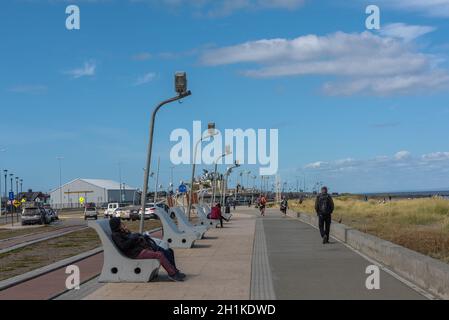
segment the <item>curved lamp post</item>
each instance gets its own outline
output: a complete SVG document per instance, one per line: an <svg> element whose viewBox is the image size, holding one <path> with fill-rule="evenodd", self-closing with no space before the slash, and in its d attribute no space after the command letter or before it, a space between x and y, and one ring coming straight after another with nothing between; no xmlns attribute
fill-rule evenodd
<svg viewBox="0 0 449 320"><path fill-rule="evenodd" d="M149 142L148 146L146 163L144 175L144 180L142 193L141 200L141 208L140 233L143 233L144 223L144 219L146 202L146 198L148 190L148 184L151 161L154 131L155 118L157 113L163 106L172 102L177 101L191 95L191 91L187 89L187 77L186 73L182 72L175 74L175 88L178 95L174 97L161 102L155 108L152 113L150 124L149 137Z"/></svg>
<svg viewBox="0 0 449 320"><path fill-rule="evenodd" d="M232 154L232 152L230 148L230 145L227 145L226 148L225 153L218 157L215 162L214 165L215 165L213 179L213 189L212 206L215 202L215 197L217 185L217 171L218 161L222 158L231 154Z"/></svg>
<svg viewBox="0 0 449 320"><path fill-rule="evenodd" d="M240 167L240 164L236 161L233 166L227 168L225 175L224 174L225 178L223 181L223 185L222 200L221 198L222 203L222 207L224 207L226 203L225 202L226 199L227 185L229 175L232 173L232 170L238 167Z"/></svg>
<svg viewBox="0 0 449 320"><path fill-rule="evenodd" d="M196 165L196 161L197 149L200 143L205 139L207 139L214 136L218 134L215 130L215 123L209 123L208 128L208 134L204 136L201 137L197 142L195 146L193 158L191 181L189 193L188 210L188 214L189 222L191 219L191 212L193 197L194 180Z"/></svg>

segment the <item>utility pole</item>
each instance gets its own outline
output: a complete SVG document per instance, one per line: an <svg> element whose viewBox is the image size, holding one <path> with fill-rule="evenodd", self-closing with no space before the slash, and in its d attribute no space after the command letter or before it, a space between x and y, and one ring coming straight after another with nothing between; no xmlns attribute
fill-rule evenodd
<svg viewBox="0 0 449 320"><path fill-rule="evenodd" d="M59 187L60 205L61 206L60 209L64 208L63 207L63 200L62 183L62 161L64 158L60 156L57 158L59 165Z"/></svg>
<svg viewBox="0 0 449 320"><path fill-rule="evenodd" d="M156 207L157 198L158 190L159 173L160 167L160 155L158 158L157 170L155 182L155 186L154 201L154 206Z"/></svg>

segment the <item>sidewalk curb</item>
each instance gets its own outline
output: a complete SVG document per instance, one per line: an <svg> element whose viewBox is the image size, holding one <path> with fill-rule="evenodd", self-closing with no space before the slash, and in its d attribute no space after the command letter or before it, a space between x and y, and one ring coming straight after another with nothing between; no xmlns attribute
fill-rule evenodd
<svg viewBox="0 0 449 320"><path fill-rule="evenodd" d="M331 235L335 238L351 248L382 264L393 271L399 276L420 288L442 299L449 299L449 265L436 259L427 256L393 243L359 231L340 223L332 222ZM318 220L316 216L309 215L304 213L293 212L288 215L310 225L316 228L318 225Z"/></svg>

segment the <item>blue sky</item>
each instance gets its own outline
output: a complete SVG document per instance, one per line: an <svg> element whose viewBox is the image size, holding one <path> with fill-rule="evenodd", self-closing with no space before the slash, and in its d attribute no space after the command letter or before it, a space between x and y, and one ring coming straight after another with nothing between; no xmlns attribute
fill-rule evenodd
<svg viewBox="0 0 449 320"><path fill-rule="evenodd" d="M173 73L180 70L187 70L192 97L163 109L158 116L153 160L161 156L162 184L167 185L170 171L169 153L173 143L168 140L171 130L178 128L192 129L192 121L215 122L219 129L279 128L279 175L292 186L305 175L309 189L315 181L322 181L334 191L354 192L449 189L449 66L448 62L449 0L375 1L381 10L381 30L367 31L365 25L367 1L237 0L220 1L200 0L104 0L76 1L40 0L6 0L0 4L0 151L0 168L6 168L24 179L26 188L49 190L59 184L58 155L63 157L63 181L79 177L118 179L118 167L121 162L123 181L140 188L146 149L149 117L154 104L173 95ZM69 31L65 27L65 8L70 4L77 4L81 11L81 29ZM190 167L185 165L174 168L175 181L188 178ZM242 168L257 173L257 165Z"/></svg>

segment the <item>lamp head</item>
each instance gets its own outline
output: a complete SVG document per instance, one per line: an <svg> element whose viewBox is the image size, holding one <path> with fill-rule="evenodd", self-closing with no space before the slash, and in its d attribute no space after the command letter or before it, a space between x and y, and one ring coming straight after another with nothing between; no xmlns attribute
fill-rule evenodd
<svg viewBox="0 0 449 320"><path fill-rule="evenodd" d="M177 72L175 75L175 89L178 94L185 94L187 91L187 76L186 72Z"/></svg>

